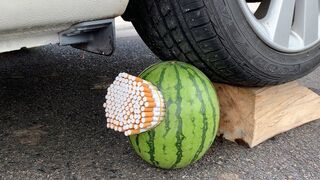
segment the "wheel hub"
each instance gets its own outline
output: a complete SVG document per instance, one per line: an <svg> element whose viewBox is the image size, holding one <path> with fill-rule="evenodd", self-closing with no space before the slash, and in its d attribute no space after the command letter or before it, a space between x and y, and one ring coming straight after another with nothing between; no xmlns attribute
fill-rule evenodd
<svg viewBox="0 0 320 180"><path fill-rule="evenodd" d="M257 35L267 44L271 47L282 52L299 52L310 48L316 44L319 43L320 39L320 0L263 0L257 3L250 3L253 1L239 0L240 6L247 20Z"/></svg>

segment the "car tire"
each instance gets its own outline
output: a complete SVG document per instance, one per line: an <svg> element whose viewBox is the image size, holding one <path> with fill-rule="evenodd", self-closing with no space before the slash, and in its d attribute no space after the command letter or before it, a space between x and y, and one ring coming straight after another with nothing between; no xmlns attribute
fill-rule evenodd
<svg viewBox="0 0 320 180"><path fill-rule="evenodd" d="M300 52L292 53L281 52L269 46L263 41L258 36L247 21L239 5L239 2L234 0L131 0L129 6L130 12L130 19L140 36L152 51L162 60L178 60L190 63L202 70L206 75L214 81L244 86L260 86L273 85L283 83L297 79L307 74L316 68L320 63L320 47L319 43L310 48Z"/></svg>

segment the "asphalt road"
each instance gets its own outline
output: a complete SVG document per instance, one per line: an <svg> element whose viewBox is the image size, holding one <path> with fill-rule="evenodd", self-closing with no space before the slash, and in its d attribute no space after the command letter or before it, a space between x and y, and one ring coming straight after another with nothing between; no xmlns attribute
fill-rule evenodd
<svg viewBox="0 0 320 180"><path fill-rule="evenodd" d="M111 179L137 179L141 178L154 179L223 179L227 180L240 179L320 179L320 144L319 140L320 124L319 120L279 135L252 149L218 138L202 160L184 169L167 171L155 168L145 163L133 152L126 137L105 128L104 112L102 105L107 87L118 73L124 71L136 75L151 64L158 62L156 58L137 36L119 38L117 42L118 47L113 57L106 57L83 52L69 47L60 47L53 45L8 53L0 54L0 179ZM305 78L302 82L316 89L320 87L319 78L320 68L311 75Z"/></svg>

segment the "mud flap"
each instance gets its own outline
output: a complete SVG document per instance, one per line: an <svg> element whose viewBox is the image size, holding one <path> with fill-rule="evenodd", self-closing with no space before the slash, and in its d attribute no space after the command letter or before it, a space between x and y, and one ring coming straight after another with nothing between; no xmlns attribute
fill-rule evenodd
<svg viewBox="0 0 320 180"><path fill-rule="evenodd" d="M59 45L63 46L67 45L90 52L98 54L107 55L111 55L115 48L115 36L114 19L106 19L104 20L100 20L80 23L72 26L68 29L64 31L59 33L59 38L60 42Z"/></svg>

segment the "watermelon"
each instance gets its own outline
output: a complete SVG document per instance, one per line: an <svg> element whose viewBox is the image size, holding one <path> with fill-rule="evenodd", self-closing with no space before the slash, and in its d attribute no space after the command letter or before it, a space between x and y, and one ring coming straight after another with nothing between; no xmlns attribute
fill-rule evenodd
<svg viewBox="0 0 320 180"><path fill-rule="evenodd" d="M169 169L182 168L190 164L195 162L201 158L209 148L215 139L219 124L219 107L217 95L211 82L202 72L193 66L185 63L172 61L157 64L150 67L140 74L140 77L154 84L163 94L166 106L166 114L162 123L155 128L147 132L129 137L132 146L140 157L149 163L160 168Z"/></svg>

